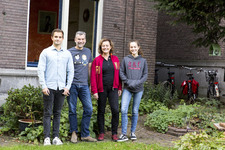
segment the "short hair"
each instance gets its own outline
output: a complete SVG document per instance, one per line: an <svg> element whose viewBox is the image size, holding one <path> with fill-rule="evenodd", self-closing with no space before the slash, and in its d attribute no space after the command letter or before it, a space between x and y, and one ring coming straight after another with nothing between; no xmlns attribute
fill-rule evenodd
<svg viewBox="0 0 225 150"><path fill-rule="evenodd" d="M103 53L102 49L101 45L102 47L103 42L109 41L108 42L110 43L111 49L109 53L109 54L113 54L114 49L114 45L112 41L110 39L105 38L101 39L101 41L99 43L98 49L98 53L101 54Z"/></svg>
<svg viewBox="0 0 225 150"><path fill-rule="evenodd" d="M54 34L56 32L61 32L64 38L64 32L60 29L56 28L58 29L54 29L51 34L52 38Z"/></svg>
<svg viewBox="0 0 225 150"><path fill-rule="evenodd" d="M78 35L84 35L86 39L86 33L83 31L77 31L75 35L75 39L77 36Z"/></svg>
<svg viewBox="0 0 225 150"><path fill-rule="evenodd" d="M129 53L131 54L130 49L130 44L133 42L137 43L138 48L139 46L138 55L141 55L143 57L144 54L141 48L140 43L138 40L131 40L128 44Z"/></svg>

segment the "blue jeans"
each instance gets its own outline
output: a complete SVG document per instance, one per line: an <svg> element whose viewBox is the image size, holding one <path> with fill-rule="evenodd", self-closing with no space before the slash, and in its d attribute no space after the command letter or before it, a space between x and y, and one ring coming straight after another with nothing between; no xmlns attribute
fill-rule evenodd
<svg viewBox="0 0 225 150"><path fill-rule="evenodd" d="M138 119L139 106L143 92L144 91L142 91L135 93L129 91L125 89L124 88L122 95L121 109L122 125L122 134L127 134L128 117L127 115L130 102L132 95L133 93L133 99L132 114L131 131L131 132L135 132Z"/></svg>
<svg viewBox="0 0 225 150"><path fill-rule="evenodd" d="M78 132L77 115L76 111L77 101L77 97L79 98L82 103L83 107L83 115L81 123L81 137L86 137L90 135L89 127L90 121L92 114L93 109L92 104L92 102L90 92L88 85L75 85L73 83L70 89L70 94L67 99L69 107L69 114L70 130L71 134L74 130L77 134Z"/></svg>
<svg viewBox="0 0 225 150"><path fill-rule="evenodd" d="M64 102L65 96L62 94L64 90L55 90L49 89L50 93L49 96L43 94L44 106L43 126L44 128L44 137L50 137L51 122L52 108L53 110L53 138L58 137L59 137L59 130L60 122L61 110Z"/></svg>

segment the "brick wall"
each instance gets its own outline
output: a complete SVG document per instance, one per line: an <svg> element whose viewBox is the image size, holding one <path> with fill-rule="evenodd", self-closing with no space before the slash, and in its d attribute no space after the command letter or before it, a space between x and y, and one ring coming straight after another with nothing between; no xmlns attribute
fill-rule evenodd
<svg viewBox="0 0 225 150"><path fill-rule="evenodd" d="M26 46L27 14L28 3L27 0L0 0L0 13L1 11L0 18L0 59L0 68L22 69L26 68L25 67L26 47ZM5 15L2 14L2 11L5 11Z"/></svg>
<svg viewBox="0 0 225 150"><path fill-rule="evenodd" d="M220 43L221 49L221 56L209 56L209 48L203 48L205 47L197 48L193 45L189 44L194 41L196 37L191 31L190 27L189 27L184 24L180 24L177 26L173 26L167 23L167 21L169 21L173 19L172 17L163 13L159 13L158 18L157 40L156 57L156 59L185 60L224 60L225 58L225 53L224 55L225 49L224 50L225 46L223 43Z"/></svg>
<svg viewBox="0 0 225 150"><path fill-rule="evenodd" d="M148 72L148 81L153 82L154 75L155 59L156 40L157 28L157 18L158 12L150 8L154 4L145 0L115 0L107 1L105 0L104 3L103 17L102 38L109 38L113 41L115 45L115 49L114 54L118 56L121 62L124 56L129 54L128 48L127 46L128 42L132 39L136 39L140 41L141 47L144 53L144 57L148 63L149 74Z"/></svg>

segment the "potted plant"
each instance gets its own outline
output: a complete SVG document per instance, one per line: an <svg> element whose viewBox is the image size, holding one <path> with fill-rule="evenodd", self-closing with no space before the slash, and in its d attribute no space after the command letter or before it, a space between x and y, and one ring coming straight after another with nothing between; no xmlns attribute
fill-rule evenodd
<svg viewBox="0 0 225 150"><path fill-rule="evenodd" d="M24 127L22 128L21 126L24 126L24 124L28 124L26 126L31 123L35 126L41 123L41 121L40 121L43 115L43 98L42 91L40 87L36 87L32 86L29 84L28 86L26 85L23 86L22 89L17 89L11 88L8 92L8 97L6 98L6 102L4 106L4 115L9 115L13 116L19 120L20 124L21 129L19 130L21 131L25 129Z"/></svg>

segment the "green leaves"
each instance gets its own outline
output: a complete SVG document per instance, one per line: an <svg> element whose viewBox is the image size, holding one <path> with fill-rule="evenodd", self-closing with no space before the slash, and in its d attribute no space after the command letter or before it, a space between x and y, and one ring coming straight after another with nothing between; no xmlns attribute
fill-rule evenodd
<svg viewBox="0 0 225 150"><path fill-rule="evenodd" d="M225 148L224 143L224 135L220 134L216 137L213 137L209 135L204 131L201 131L198 135L196 132L190 133L188 133L181 137L181 139L175 142L175 148L178 148L178 150L204 150L202 149L207 150L214 149L221 150Z"/></svg>
<svg viewBox="0 0 225 150"><path fill-rule="evenodd" d="M209 0L192 0L188 1L184 0L148 0L151 1L157 2L154 7L158 10L170 15L174 17L172 24L184 23L192 27L192 32L199 36L191 43L200 48L202 46L207 47L222 40L225 41L224 37L225 35L225 28L223 23L222 22L223 17L224 19L225 13L225 2L222 0L213 1Z"/></svg>

